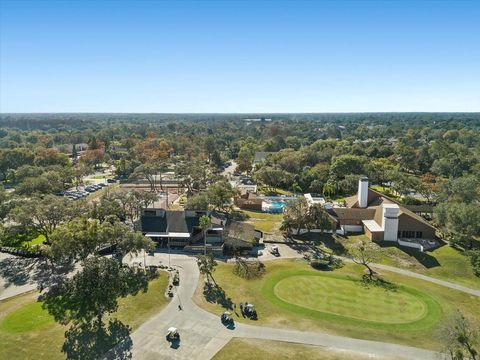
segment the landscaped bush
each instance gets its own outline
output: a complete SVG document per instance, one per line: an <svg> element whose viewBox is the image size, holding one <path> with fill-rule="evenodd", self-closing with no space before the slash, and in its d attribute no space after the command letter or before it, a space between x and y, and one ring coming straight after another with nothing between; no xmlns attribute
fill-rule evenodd
<svg viewBox="0 0 480 360"><path fill-rule="evenodd" d="M310 265L314 268L318 270L324 270L328 271L332 269L330 267L330 262L329 260L321 259L315 259L310 262Z"/></svg>
<svg viewBox="0 0 480 360"><path fill-rule="evenodd" d="M328 258L319 259L321 258L314 259L310 261L310 264L314 269L326 271L330 271L343 267L344 265L343 261L339 258L337 258L333 256L329 256Z"/></svg>
<svg viewBox="0 0 480 360"><path fill-rule="evenodd" d="M265 266L262 262L258 261L246 261L242 259L237 259L233 268L233 273L238 276L247 279L251 279L260 278L265 272Z"/></svg>

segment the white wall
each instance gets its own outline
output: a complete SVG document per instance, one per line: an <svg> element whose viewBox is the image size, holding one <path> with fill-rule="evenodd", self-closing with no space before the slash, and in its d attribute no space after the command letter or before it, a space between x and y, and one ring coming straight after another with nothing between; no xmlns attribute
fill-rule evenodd
<svg viewBox="0 0 480 360"><path fill-rule="evenodd" d="M366 208L368 205L368 178L364 177L359 178L358 189L358 195L357 193L358 199L358 203L360 208Z"/></svg>
<svg viewBox="0 0 480 360"><path fill-rule="evenodd" d="M343 230L343 234L345 234L349 232L363 232L363 230L364 230L362 225L341 225L341 229Z"/></svg>
<svg viewBox="0 0 480 360"><path fill-rule="evenodd" d="M384 229L384 241L397 241L398 237L398 217L400 209L397 204L383 204L382 228Z"/></svg>
<svg viewBox="0 0 480 360"><path fill-rule="evenodd" d="M421 244L409 242L403 241L399 239L398 240L398 244L404 246L409 247L416 248L423 252L424 250L423 246Z"/></svg>

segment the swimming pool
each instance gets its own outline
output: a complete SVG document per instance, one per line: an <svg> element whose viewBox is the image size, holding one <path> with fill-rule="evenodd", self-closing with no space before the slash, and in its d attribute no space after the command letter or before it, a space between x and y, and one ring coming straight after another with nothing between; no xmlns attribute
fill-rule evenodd
<svg viewBox="0 0 480 360"><path fill-rule="evenodd" d="M264 197L263 199L262 206L262 210L263 212L274 213L283 213L283 211L285 204L294 199L296 198L292 197Z"/></svg>

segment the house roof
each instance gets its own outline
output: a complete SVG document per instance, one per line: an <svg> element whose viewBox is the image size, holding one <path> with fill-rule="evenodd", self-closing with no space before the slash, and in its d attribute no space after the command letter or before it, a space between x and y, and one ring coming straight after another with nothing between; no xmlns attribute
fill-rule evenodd
<svg viewBox="0 0 480 360"><path fill-rule="evenodd" d="M167 222L165 217L157 216L153 216L143 215L140 219L141 228L142 232L155 233L165 233L167 230Z"/></svg>
<svg viewBox="0 0 480 360"><path fill-rule="evenodd" d="M374 218L375 214L376 208L334 208L329 210L330 214L334 216L339 220L370 220Z"/></svg>
<svg viewBox="0 0 480 360"><path fill-rule="evenodd" d="M358 210L356 209L364 210L368 210L373 209L374 211L378 209L380 205L387 204L397 204L400 208L399 216L403 214L413 218L418 221L433 228L435 228L431 224L422 217L416 214L400 203L394 199L387 196L369 188L368 191L368 207L363 209L358 208L358 196L356 195L351 196L345 199L346 208L336 208L332 209L336 212L340 210L339 220L343 215L343 219L358 220L369 220L374 218L372 217L366 217L361 219L349 217L350 216L357 216L354 212L345 211L341 209Z"/></svg>
<svg viewBox="0 0 480 360"><path fill-rule="evenodd" d="M184 211L166 211L167 227L169 232L182 233L192 233L194 227L199 227L199 216L186 217Z"/></svg>
<svg viewBox="0 0 480 360"><path fill-rule="evenodd" d="M261 237L261 232L256 231L254 225L242 222L233 221L227 225L226 230L226 234L225 239L234 239L248 242L253 243Z"/></svg>
<svg viewBox="0 0 480 360"><path fill-rule="evenodd" d="M199 226L199 215L191 216L186 216L185 211L173 211L167 210L165 212L165 216L142 215L140 219L141 228L142 232L155 233L193 233L193 228Z"/></svg>
<svg viewBox="0 0 480 360"><path fill-rule="evenodd" d="M239 239L233 238L226 238L224 243L226 247L232 248L243 249L251 249L253 246L253 244L247 241Z"/></svg>

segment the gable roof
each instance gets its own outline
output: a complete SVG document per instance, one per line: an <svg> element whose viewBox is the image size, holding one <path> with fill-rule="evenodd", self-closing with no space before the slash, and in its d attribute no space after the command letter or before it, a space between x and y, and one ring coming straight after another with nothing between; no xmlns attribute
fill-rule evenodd
<svg viewBox="0 0 480 360"><path fill-rule="evenodd" d="M339 220L369 220L374 219L376 208L332 208L329 212Z"/></svg>
<svg viewBox="0 0 480 360"><path fill-rule="evenodd" d="M163 233L167 232L172 233L188 233L192 234L194 227L199 227L199 220L200 216L198 214L194 216L186 216L185 211L177 211L167 210L165 212L165 216L142 215L140 219L141 229L142 232L152 232Z"/></svg>
<svg viewBox="0 0 480 360"><path fill-rule="evenodd" d="M167 230L167 222L165 217L159 216L154 216L142 215L140 219L141 231L145 233L150 232L154 232L165 233Z"/></svg>
<svg viewBox="0 0 480 360"><path fill-rule="evenodd" d="M397 204L400 209L399 216L404 214L430 227L434 229L435 227L422 217L407 209L404 205L400 203L396 200L376 191L369 188L368 191L368 207L373 207L378 206L384 204ZM358 201L353 205L358 206ZM357 198L357 194L353 197Z"/></svg>

